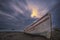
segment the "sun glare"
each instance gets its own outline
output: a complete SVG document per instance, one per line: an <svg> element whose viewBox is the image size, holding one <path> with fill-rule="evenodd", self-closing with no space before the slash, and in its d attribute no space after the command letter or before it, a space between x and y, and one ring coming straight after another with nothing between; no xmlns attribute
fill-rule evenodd
<svg viewBox="0 0 60 40"><path fill-rule="evenodd" d="M33 18L38 16L38 12L37 8L32 8L32 12L31 17Z"/></svg>
<svg viewBox="0 0 60 40"><path fill-rule="evenodd" d="M31 16L33 18L38 18L38 8L37 7L33 5L29 5L29 9L32 11Z"/></svg>

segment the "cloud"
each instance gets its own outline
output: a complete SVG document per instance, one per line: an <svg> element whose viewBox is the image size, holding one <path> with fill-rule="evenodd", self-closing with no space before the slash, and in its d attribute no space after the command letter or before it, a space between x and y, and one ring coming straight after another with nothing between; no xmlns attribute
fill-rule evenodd
<svg viewBox="0 0 60 40"><path fill-rule="evenodd" d="M20 13L24 13L23 10L20 9L17 5L13 4L11 4L11 5L15 11L19 12Z"/></svg>
<svg viewBox="0 0 60 40"><path fill-rule="evenodd" d="M9 17L13 19L16 19L14 16L7 14L1 11L0 10L0 15L8 16Z"/></svg>
<svg viewBox="0 0 60 40"><path fill-rule="evenodd" d="M29 10L30 8L32 12L31 13L31 17L34 18L40 18L48 12L54 7L54 4L55 6L57 2L55 1L57 0L27 0Z"/></svg>
<svg viewBox="0 0 60 40"><path fill-rule="evenodd" d="M24 26L26 26L33 22L33 21L36 20L37 17L38 19L41 18L45 14L50 11L49 10L51 10L51 9L56 4L56 1L55 0L0 0L0 15L2 15L2 17L0 18L0 23L1 21L4 21L2 22L2 26L5 27L7 26L7 28L12 28L12 27L14 28L17 29L18 27L19 29L23 29L24 28ZM5 20L1 20L5 18ZM5 24L3 22L5 22ZM6 26L4 26L6 24ZM3 17L3 18L2 18ZM3 24L4 24L4 25ZM8 24L8 25L7 25ZM1 26L1 25L0 26Z"/></svg>

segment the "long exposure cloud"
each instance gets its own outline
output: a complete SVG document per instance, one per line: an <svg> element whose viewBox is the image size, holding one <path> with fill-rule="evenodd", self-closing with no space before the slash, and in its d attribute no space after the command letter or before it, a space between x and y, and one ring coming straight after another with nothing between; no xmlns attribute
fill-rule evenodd
<svg viewBox="0 0 60 40"><path fill-rule="evenodd" d="M57 4L57 0L0 0L0 29L6 28L7 29L20 29L18 30L25 28L25 26L29 25L30 24L34 21L40 18L48 12Z"/></svg>

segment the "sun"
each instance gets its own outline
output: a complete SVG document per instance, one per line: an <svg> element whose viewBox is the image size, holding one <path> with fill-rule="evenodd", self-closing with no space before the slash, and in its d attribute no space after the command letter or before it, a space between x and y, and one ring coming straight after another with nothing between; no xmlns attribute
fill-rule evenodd
<svg viewBox="0 0 60 40"><path fill-rule="evenodd" d="M31 18L39 18L39 16L38 7L36 5L30 4L28 6L29 10L31 10Z"/></svg>
<svg viewBox="0 0 60 40"><path fill-rule="evenodd" d="M34 8L33 6L32 11L31 17L33 18L38 16L38 12L37 8Z"/></svg>

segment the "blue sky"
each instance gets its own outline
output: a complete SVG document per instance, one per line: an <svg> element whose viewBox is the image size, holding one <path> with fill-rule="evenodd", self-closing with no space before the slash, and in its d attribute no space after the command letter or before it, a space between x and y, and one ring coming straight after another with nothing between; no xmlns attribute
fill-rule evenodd
<svg viewBox="0 0 60 40"><path fill-rule="evenodd" d="M58 0L0 0L0 30L3 30L1 29L6 30L12 30L10 29L15 30L13 29L19 30L23 30L26 26L31 24L32 23L36 20L40 18L48 12L56 5L57 1Z"/></svg>

